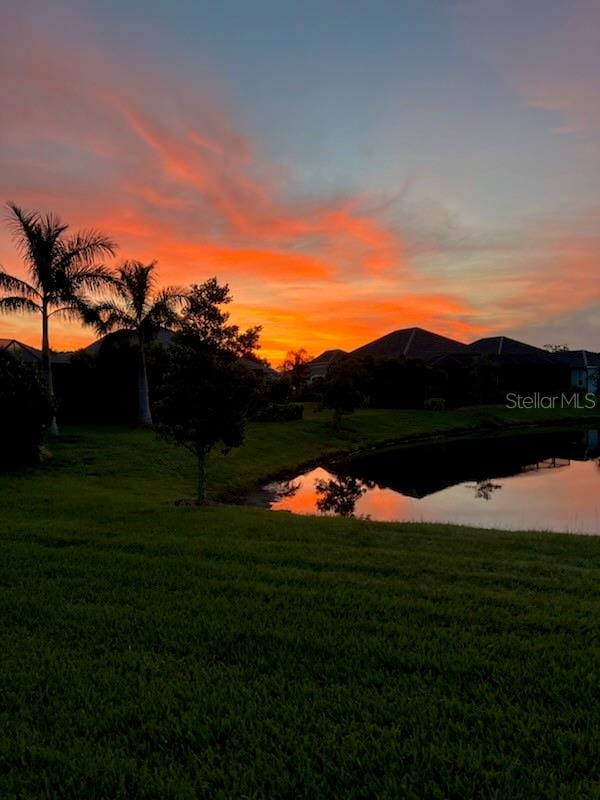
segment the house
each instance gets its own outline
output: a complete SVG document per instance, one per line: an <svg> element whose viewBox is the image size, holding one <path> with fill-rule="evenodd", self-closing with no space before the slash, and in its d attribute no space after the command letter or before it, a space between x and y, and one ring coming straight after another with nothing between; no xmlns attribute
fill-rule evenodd
<svg viewBox="0 0 600 800"><path fill-rule="evenodd" d="M316 378L325 377L331 365L348 354L347 352L340 349L332 349L323 352L309 363L309 381L312 381Z"/></svg>
<svg viewBox="0 0 600 800"><path fill-rule="evenodd" d="M468 347L469 352L492 363L495 369L498 392L501 396L511 392L527 394L538 392L553 394L566 390L569 386L569 371L563 364L558 362L545 349L504 336L482 338L472 343Z"/></svg>
<svg viewBox="0 0 600 800"><path fill-rule="evenodd" d="M108 334L75 352L52 352L51 356L52 366L70 364L72 355L76 353L83 354L96 358L105 345L126 345L135 344L135 334L130 331L118 331ZM41 364L41 350L28 345L14 339L0 339L0 352L5 351L27 363ZM277 379L280 375L264 361L254 357L239 358L239 362L252 371L270 379ZM165 347L169 346L173 336L173 332L161 327L153 341Z"/></svg>
<svg viewBox="0 0 600 800"><path fill-rule="evenodd" d="M563 354L552 354L541 348L506 336L485 337L469 344L417 327L412 327L391 332L352 351L348 355L359 358L388 359L404 358L421 361L435 369L438 391L452 403L471 395L476 387L479 394L485 386L485 395L499 398L510 392L548 392L553 394L567 390L571 385L589 391L598 386L599 362L598 355L587 351ZM326 351L310 363L311 377L325 376L330 365L347 353L339 349ZM481 364L479 375L474 379L473 370L477 368L478 360Z"/></svg>
<svg viewBox="0 0 600 800"><path fill-rule="evenodd" d="M266 362L257 357L245 356L247 357L242 357L238 360L240 364L254 373L270 380L277 380L281 375Z"/></svg>
<svg viewBox="0 0 600 800"><path fill-rule="evenodd" d="M398 358L402 357L430 362L442 355L465 352L468 346L451 338L434 333L418 327L412 327L395 331L377 339L352 351L351 355L358 357L389 358Z"/></svg>
<svg viewBox="0 0 600 800"><path fill-rule="evenodd" d="M541 348L504 336L494 336L480 339L470 344L468 348L470 352L491 357L509 358L516 362L520 360L523 362L527 361L530 363L553 363L549 353Z"/></svg>
<svg viewBox="0 0 600 800"><path fill-rule="evenodd" d="M600 354L585 350L578 350L576 351L570 351L558 352L550 354L556 363L562 364L568 367L570 378L570 386L575 389L584 393L600 394Z"/></svg>
<svg viewBox="0 0 600 800"><path fill-rule="evenodd" d="M31 363L40 364L42 359L42 354L40 350L14 339L0 339L0 352L4 351L26 363ZM70 362L71 353L65 352L53 352L51 356L53 364L64 364Z"/></svg>

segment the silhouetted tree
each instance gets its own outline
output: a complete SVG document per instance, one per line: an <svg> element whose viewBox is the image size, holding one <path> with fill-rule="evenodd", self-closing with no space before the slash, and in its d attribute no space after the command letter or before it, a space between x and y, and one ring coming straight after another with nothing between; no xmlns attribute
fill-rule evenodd
<svg viewBox="0 0 600 800"><path fill-rule="evenodd" d="M307 382L310 376L309 364L313 359L304 348L294 351L289 351L281 366L282 372L289 377L296 395Z"/></svg>
<svg viewBox="0 0 600 800"><path fill-rule="evenodd" d="M53 214L42 215L37 211L26 211L14 204L8 203L9 223L17 249L23 260L30 277L31 284L0 269L0 291L4 292L0 300L0 312L34 313L40 314L42 323L42 367L51 397L53 388L49 327L50 318L57 315L67 318L75 318L92 325L96 319L91 302L86 293L95 293L111 282L110 272L102 265L97 263L102 257L115 255L116 244L98 231L82 231L67 236L68 226ZM49 426L49 434L56 435L59 431L54 417Z"/></svg>
<svg viewBox="0 0 600 800"><path fill-rule="evenodd" d="M146 347L155 337L161 326L177 326L180 320L177 311L185 297L184 291L177 288L156 289L156 262L145 265L138 261L126 261L117 269L117 278L112 287L113 297L97 307L100 319L97 327L102 334L119 329L130 331L135 335L138 348L138 421L141 426L152 427L152 416L150 404L146 357Z"/></svg>
<svg viewBox="0 0 600 800"><path fill-rule="evenodd" d="M39 460L40 447L45 428L51 421L54 411L54 404L44 379L35 366L26 364L4 352L0 352L0 414L3 421L3 430L0 451L0 467L4 468L23 463L31 463Z"/></svg>
<svg viewBox="0 0 600 800"><path fill-rule="evenodd" d="M246 424L257 389L257 377L239 362L239 355L251 353L258 345L259 327L241 331L237 326L228 324L228 314L219 307L232 301L228 287L219 285L215 278L203 284L193 286L187 301L180 332L176 334L169 349L167 370L156 407L157 431L164 438L184 446L194 453L198 464L197 504L204 504L206 500L206 462L211 449L220 444L224 451L242 444Z"/></svg>
<svg viewBox="0 0 600 800"><path fill-rule="evenodd" d="M236 325L229 322L230 314L221 308L233 301L228 284L220 285L215 276L200 284L193 284L185 296L185 306L180 323L181 331L217 348L223 349L237 356L252 356L259 345L258 341L261 328L256 326L243 331Z"/></svg>
<svg viewBox="0 0 600 800"><path fill-rule="evenodd" d="M351 414L359 406L363 404L364 398L362 387L365 377L361 362L353 358L345 358L336 362L329 368L323 392L322 407L333 410L333 423L335 428L340 428L343 415Z"/></svg>

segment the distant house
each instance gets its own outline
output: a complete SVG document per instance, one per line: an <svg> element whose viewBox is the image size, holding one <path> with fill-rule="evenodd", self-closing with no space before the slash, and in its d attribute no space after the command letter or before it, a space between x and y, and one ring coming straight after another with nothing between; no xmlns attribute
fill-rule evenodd
<svg viewBox="0 0 600 800"><path fill-rule="evenodd" d="M334 363L348 354L347 352L340 349L332 349L323 352L309 363L309 382L320 377L325 377L330 366Z"/></svg>
<svg viewBox="0 0 600 800"><path fill-rule="evenodd" d="M541 348L504 336L497 336L479 339L468 346L469 351L481 355L485 355L494 357L509 358L517 363L520 360L532 363L553 363L549 353Z"/></svg>
<svg viewBox="0 0 600 800"><path fill-rule="evenodd" d="M356 349L348 354L339 349L325 351L310 363L311 379L326 375L331 364L346 355L362 358L389 359L402 357L422 361L441 370L446 377L446 394L460 396L472 380L470 376L478 358L492 363L496 393L545 391L552 392L564 391L571 386L584 391L599 392L600 374L600 355L587 351L552 354L539 347L504 336L485 337L469 344L417 327L394 331Z"/></svg>
<svg viewBox="0 0 600 800"><path fill-rule="evenodd" d="M18 358L26 363L41 363L42 357L41 350L33 347L14 339L0 339L0 352L4 351ZM70 362L71 353L65 352L52 352L51 356L53 364L64 364Z"/></svg>
<svg viewBox="0 0 600 800"><path fill-rule="evenodd" d="M550 354L555 362L566 365L569 369L570 373L570 384L572 388L585 393L591 393L596 394L600 393L600 354L585 350L558 352Z"/></svg>
<svg viewBox="0 0 600 800"><path fill-rule="evenodd" d="M458 341L417 327L412 327L395 331L377 339L352 351L351 355L356 357L391 358L398 358L402 357L430 362L442 355L465 352L468 346Z"/></svg>
<svg viewBox="0 0 600 800"><path fill-rule="evenodd" d="M81 349L77 352L91 356L96 357L105 345L112 344L136 345L137 341L137 336L133 331L125 330L118 330L110 333L96 340L86 347ZM165 347L169 345L173 336L173 332L165 328L160 328L154 337L153 341Z"/></svg>
<svg viewBox="0 0 600 800"><path fill-rule="evenodd" d="M52 352L51 358L53 366L69 364L72 356L76 353L83 354L93 357L97 357L106 345L125 345L134 344L136 340L135 334L130 331L116 331L100 338L84 348L73 352ZM14 339L0 339L0 352L4 350L19 358L26 363L41 363L41 351L35 348ZM240 363L252 371L272 379L278 378L279 374L267 364L258 358L250 357L239 358ZM164 347L168 347L174 334L169 329L161 328L153 340Z"/></svg>
<svg viewBox="0 0 600 800"><path fill-rule="evenodd" d="M239 363L256 374L269 379L278 379L281 375L265 362L258 358L246 356L239 359Z"/></svg>
<svg viewBox="0 0 600 800"><path fill-rule="evenodd" d="M558 362L545 349L504 336L482 338L470 344L468 350L475 356L483 357L495 364L499 393L504 394L510 392L545 392L552 394L565 390L569 385L569 373L564 364Z"/></svg>

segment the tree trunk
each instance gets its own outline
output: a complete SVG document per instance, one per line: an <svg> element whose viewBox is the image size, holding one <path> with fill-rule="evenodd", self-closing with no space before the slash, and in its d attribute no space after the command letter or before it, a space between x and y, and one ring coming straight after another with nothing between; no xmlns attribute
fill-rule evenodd
<svg viewBox="0 0 600 800"><path fill-rule="evenodd" d="M48 312L47 302L43 299L42 308L42 369L47 385L50 396L54 401L52 369L49 340L49 335ZM58 436L59 432L56 419L54 415L48 428L48 435L52 437Z"/></svg>
<svg viewBox="0 0 600 800"><path fill-rule="evenodd" d="M204 505L206 502L206 452L202 450L197 452L198 466L198 477L197 490L196 505Z"/></svg>
<svg viewBox="0 0 600 800"><path fill-rule="evenodd" d="M144 427L152 427L153 423L150 406L149 397L149 389L146 364L144 342L140 339L140 356L138 380L138 420L140 425Z"/></svg>

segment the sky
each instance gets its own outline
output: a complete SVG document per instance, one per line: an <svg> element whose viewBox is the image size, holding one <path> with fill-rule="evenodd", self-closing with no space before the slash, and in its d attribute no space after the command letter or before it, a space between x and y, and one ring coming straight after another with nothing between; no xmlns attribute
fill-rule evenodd
<svg viewBox="0 0 600 800"><path fill-rule="evenodd" d="M334 346L349 350L393 330L418 325L467 342L486 335L507 334L541 346L550 343L600 350L600 3L594 0L278 0L85 0L49 3L27 0L2 9L0 33L0 201L57 213L75 229L94 227L119 243L118 259L157 260L162 285L198 283L214 275L231 286L234 322L263 326L261 354L277 365L288 350L303 347L314 355ZM39 321L32 317L2 316L0 334L39 345ZM94 338L90 329L57 321L51 335L55 350L83 346ZM24 275L6 224L0 215L0 265L11 273Z"/></svg>

